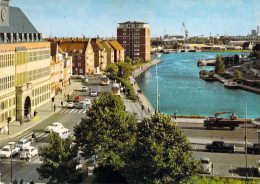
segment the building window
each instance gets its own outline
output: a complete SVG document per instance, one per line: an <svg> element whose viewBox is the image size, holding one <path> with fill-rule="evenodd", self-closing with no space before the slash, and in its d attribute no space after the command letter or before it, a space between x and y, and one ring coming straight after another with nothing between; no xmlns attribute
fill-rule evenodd
<svg viewBox="0 0 260 184"><path fill-rule="evenodd" d="M126 43L126 41L123 41L123 43Z"/></svg>
<svg viewBox="0 0 260 184"><path fill-rule="evenodd" d="M139 45L135 44L134 47L139 47Z"/></svg>
<svg viewBox="0 0 260 184"><path fill-rule="evenodd" d="M83 70L84 69L80 68L79 73L82 74L83 74Z"/></svg>
<svg viewBox="0 0 260 184"><path fill-rule="evenodd" d="M123 31L126 31L126 29L123 29Z"/></svg>
<svg viewBox="0 0 260 184"><path fill-rule="evenodd" d="M81 60L81 56L78 56L78 60Z"/></svg>
<svg viewBox="0 0 260 184"><path fill-rule="evenodd" d="M123 37L123 39L126 39L126 37Z"/></svg>
<svg viewBox="0 0 260 184"><path fill-rule="evenodd" d="M139 56L141 54L139 53L135 53L133 54Z"/></svg>
<svg viewBox="0 0 260 184"><path fill-rule="evenodd" d="M81 63L78 63L79 68L81 65Z"/></svg>
<svg viewBox="0 0 260 184"><path fill-rule="evenodd" d="M127 33L123 33L124 37L126 34Z"/></svg>

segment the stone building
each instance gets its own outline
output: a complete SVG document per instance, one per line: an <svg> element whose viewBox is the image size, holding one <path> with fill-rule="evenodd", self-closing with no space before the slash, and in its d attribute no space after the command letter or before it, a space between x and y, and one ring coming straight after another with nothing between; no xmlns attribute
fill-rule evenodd
<svg viewBox="0 0 260 184"><path fill-rule="evenodd" d="M95 39L91 39L91 43L93 50L95 54L94 56L95 62L95 68L97 68L97 73L99 73L101 71L105 71L107 66L107 54L106 50L103 45L102 45L98 39L94 38Z"/></svg>
<svg viewBox="0 0 260 184"><path fill-rule="evenodd" d="M108 41L104 40L103 39L102 44L105 49L107 53L107 65L109 65L113 63L114 63L114 50L110 44L109 45Z"/></svg>
<svg viewBox="0 0 260 184"><path fill-rule="evenodd" d="M14 120L21 120L28 114L33 114L34 110L35 110L42 105L50 101L50 64L51 60L50 53L50 43L46 42L42 39L42 34L38 32L32 24L20 9L15 7L9 6L9 0L2 0L0 3L0 10L1 14L0 21L0 127L6 126L8 117L10 117L12 122Z"/></svg>
<svg viewBox="0 0 260 184"><path fill-rule="evenodd" d="M118 62L119 60L124 61L125 57L125 51L123 47L116 41L115 40L111 40L110 42L109 40L109 43L112 47L114 50L114 62Z"/></svg>

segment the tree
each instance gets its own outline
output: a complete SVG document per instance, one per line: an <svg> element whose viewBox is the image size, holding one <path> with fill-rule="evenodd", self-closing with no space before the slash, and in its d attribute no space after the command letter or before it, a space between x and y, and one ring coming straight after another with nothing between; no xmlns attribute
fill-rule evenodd
<svg viewBox="0 0 260 184"><path fill-rule="evenodd" d="M128 63L133 64L132 59L127 56L125 59L125 62Z"/></svg>
<svg viewBox="0 0 260 184"><path fill-rule="evenodd" d="M57 180L57 183L63 183L67 181L69 181L73 179L77 176L78 172L76 168L77 165L79 164L77 160L75 160L78 151L76 147L71 147L72 141L73 140L69 137L68 139L61 139L59 135L56 133L51 133L48 138L50 142L50 144L46 146L40 146L39 149L39 156L43 157L43 162L37 170L40 176L40 179L46 179L50 178L49 181L52 182L56 180Z"/></svg>
<svg viewBox="0 0 260 184"><path fill-rule="evenodd" d="M114 78L118 77L117 76L118 71L118 67L116 63L113 63L109 65L107 69L107 72L111 73L109 75L109 77Z"/></svg>
<svg viewBox="0 0 260 184"><path fill-rule="evenodd" d="M137 124L135 117L124 111L125 107L123 102L121 98L110 93L106 95L101 94L98 99L94 99L91 108L87 112L86 117L77 125L74 128L75 141L78 146L80 146L84 156L89 158L93 155L97 155L98 160L100 164L107 165L113 165L116 169L119 168L124 167L125 164L122 158L124 157L126 152L133 147L135 140L135 135Z"/></svg>
<svg viewBox="0 0 260 184"><path fill-rule="evenodd" d="M187 139L183 134L181 130L172 120L170 115L165 115L156 113L158 114L152 115L150 119L146 118L140 123L138 125L138 132L136 142L134 146L134 151L129 154L127 167L124 172L128 179L131 179L131 183L176 183L187 182L193 174L195 174L198 170L198 166L197 162L193 157L191 151L190 153L191 148L190 144Z"/></svg>
<svg viewBox="0 0 260 184"><path fill-rule="evenodd" d="M234 72L234 76L233 80L236 81L241 80L243 77L242 78L242 74L239 70L235 70Z"/></svg>
<svg viewBox="0 0 260 184"><path fill-rule="evenodd" d="M118 72L118 76L120 76L124 78L127 78L132 75L133 69L133 68L132 64L124 62L119 62L118 65L119 70Z"/></svg>
<svg viewBox="0 0 260 184"><path fill-rule="evenodd" d="M220 55L218 54L217 53L216 62L215 69L215 73L219 74L220 75L224 74L225 72L225 66L222 60Z"/></svg>

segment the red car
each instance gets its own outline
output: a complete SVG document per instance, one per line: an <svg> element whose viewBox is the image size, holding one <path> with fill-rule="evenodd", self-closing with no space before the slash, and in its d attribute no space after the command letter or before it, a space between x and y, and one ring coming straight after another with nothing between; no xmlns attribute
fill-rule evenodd
<svg viewBox="0 0 260 184"><path fill-rule="evenodd" d="M74 99L74 101L78 101L77 102L81 101L81 97L80 96L76 96Z"/></svg>

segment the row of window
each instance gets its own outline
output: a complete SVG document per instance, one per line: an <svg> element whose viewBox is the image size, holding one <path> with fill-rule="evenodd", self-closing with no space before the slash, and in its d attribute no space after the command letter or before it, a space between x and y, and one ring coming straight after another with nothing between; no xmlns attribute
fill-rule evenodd
<svg viewBox="0 0 260 184"><path fill-rule="evenodd" d="M46 93L32 100L32 105L35 106L36 106L41 103L49 99L50 99L50 92Z"/></svg>
<svg viewBox="0 0 260 184"><path fill-rule="evenodd" d="M41 60L50 58L50 54L49 50L44 50L42 51L38 51L28 52L27 61L30 62Z"/></svg>
<svg viewBox="0 0 260 184"><path fill-rule="evenodd" d="M13 98L10 98L6 100L1 102L1 104L0 109L2 110L7 109L7 108L16 104L16 100L15 97L11 97Z"/></svg>
<svg viewBox="0 0 260 184"><path fill-rule="evenodd" d="M50 84L47 84L45 85L33 90L32 93L33 96L36 96L45 92L49 90L50 90Z"/></svg>
<svg viewBox="0 0 260 184"><path fill-rule="evenodd" d="M14 87L15 83L14 82L14 78L15 78L13 74L12 76L4 77L5 78L0 78L0 91L3 90L8 89Z"/></svg>
<svg viewBox="0 0 260 184"><path fill-rule="evenodd" d="M16 65L20 65L27 64L27 52L25 51L23 52L17 52L15 55L15 59Z"/></svg>
<svg viewBox="0 0 260 184"><path fill-rule="evenodd" d="M139 29L134 29L134 31L139 31ZM126 29L123 29L123 31L126 31Z"/></svg>
<svg viewBox="0 0 260 184"><path fill-rule="evenodd" d="M0 113L1 115L1 121L0 121L2 124L5 120L6 122L8 117L12 117L16 115L16 108L12 108L14 109L11 109L8 111Z"/></svg>
<svg viewBox="0 0 260 184"><path fill-rule="evenodd" d="M11 66L15 65L14 64L14 54L7 54L5 55L0 55L0 68Z"/></svg>
<svg viewBox="0 0 260 184"><path fill-rule="evenodd" d="M27 76L28 81L30 81L38 79L46 76L50 76L50 67L48 67L50 66L34 70L28 72L28 78Z"/></svg>
<svg viewBox="0 0 260 184"><path fill-rule="evenodd" d="M77 56L72 56L72 60L76 59L76 57L77 57L78 60L81 60L81 56Z"/></svg>

